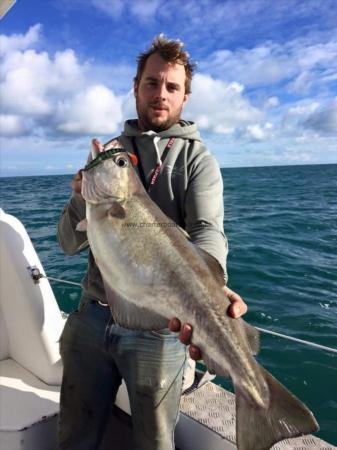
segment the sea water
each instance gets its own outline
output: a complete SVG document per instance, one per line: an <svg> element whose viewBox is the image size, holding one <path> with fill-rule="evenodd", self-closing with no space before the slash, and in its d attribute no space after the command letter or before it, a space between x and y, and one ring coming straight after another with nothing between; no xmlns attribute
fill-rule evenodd
<svg viewBox="0 0 337 450"><path fill-rule="evenodd" d="M228 270L230 287L242 295L249 307L245 320L254 325L337 349L337 165L316 165L312 166L298 166L222 169L224 183L225 229L229 244ZM59 249L56 238L57 221L71 193L70 185L71 175L31 177L1 178L1 207L21 220L27 229L48 276L80 282L86 268L87 252L71 257L65 256ZM309 347L277 337L262 334L261 350L258 360L279 380L308 405L315 415L321 427L318 436L337 446L337 354ZM52 286L60 307L67 312L74 310L80 298L80 288L53 282ZM220 380L221 384L227 386L226 380Z"/></svg>

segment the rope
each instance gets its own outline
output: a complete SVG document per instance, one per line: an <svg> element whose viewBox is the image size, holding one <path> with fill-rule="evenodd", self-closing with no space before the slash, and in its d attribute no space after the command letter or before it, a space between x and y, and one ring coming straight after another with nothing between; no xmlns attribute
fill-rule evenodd
<svg viewBox="0 0 337 450"><path fill-rule="evenodd" d="M302 344L330 352L337 353L337 349L318 344L313 342L297 338L283 334L270 330L265 329L258 327L254 327L258 330L264 333L279 337ZM81 287L81 284L79 283L74 282L62 279L52 277L43 275L41 273L40 277L46 278L50 280Z"/></svg>

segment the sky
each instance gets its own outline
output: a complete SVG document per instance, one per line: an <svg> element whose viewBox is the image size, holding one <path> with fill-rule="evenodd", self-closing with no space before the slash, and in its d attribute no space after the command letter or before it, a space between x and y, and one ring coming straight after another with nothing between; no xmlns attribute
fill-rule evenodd
<svg viewBox="0 0 337 450"><path fill-rule="evenodd" d="M337 163L337 0L184 0L25 0L18 0L0 23L0 84L1 176L36 175L75 173L86 161L91 139L95 137L104 142L119 134L126 119L136 117L132 87L137 55L148 48L156 35L163 33L169 38L182 40L193 61L197 64L192 86L192 93L183 112L183 118L197 123L203 139L222 167L239 167L305 164Z"/></svg>

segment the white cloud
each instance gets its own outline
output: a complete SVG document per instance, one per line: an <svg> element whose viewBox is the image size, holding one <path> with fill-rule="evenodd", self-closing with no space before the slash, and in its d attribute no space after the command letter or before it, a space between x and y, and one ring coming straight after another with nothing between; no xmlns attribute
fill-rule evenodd
<svg viewBox="0 0 337 450"><path fill-rule="evenodd" d="M266 123L262 125L258 124L253 124L246 127L247 136L256 141L264 141L271 138L273 136L272 134L273 126L270 122L266 122Z"/></svg>
<svg viewBox="0 0 337 450"><path fill-rule="evenodd" d="M160 0L138 0L140 1L130 3L130 11L141 21L146 21L152 19L156 13L158 9L160 4Z"/></svg>
<svg viewBox="0 0 337 450"><path fill-rule="evenodd" d="M192 93L185 109L184 117L190 118L198 123L199 127L207 130L213 132L225 134L232 134L243 129L248 125L252 125L260 122L263 118L263 113L252 105L243 95L243 86L238 83L227 83L223 81L214 79L207 75L200 74L196 74L192 83Z"/></svg>
<svg viewBox="0 0 337 450"><path fill-rule="evenodd" d="M17 136L25 134L28 132L28 123L25 123L24 119L20 116L16 115L0 114L0 132L2 136Z"/></svg>
<svg viewBox="0 0 337 450"><path fill-rule="evenodd" d="M254 87L277 85L281 83L287 83L290 92L308 91L314 86L334 81L337 70L337 38L333 38L329 41L324 43L312 43L299 38L282 44L270 41L252 48L243 48L232 51L225 49L215 51L204 61L199 64L200 69L209 73L216 77L230 81L235 80L247 86Z"/></svg>
<svg viewBox="0 0 337 450"><path fill-rule="evenodd" d="M305 120L319 107L320 103L311 99L307 99L307 100L296 102L286 106L284 106L279 118L279 132L283 133L283 137L294 138L295 140L300 139L303 133L303 129L302 125Z"/></svg>
<svg viewBox="0 0 337 450"><path fill-rule="evenodd" d="M39 39L41 34L42 28L41 24L33 25L25 35L21 34L14 34L10 36L0 35L0 55L4 55L4 54L18 50L24 50L31 47L33 44L37 43Z"/></svg>
<svg viewBox="0 0 337 450"><path fill-rule="evenodd" d="M287 54L282 54L279 44L267 43L261 46L250 49L240 49L234 52L229 50L219 50L211 54L207 61L201 63L199 68L209 71L222 79L232 80L236 80L247 86L255 86L278 83L280 80L289 78L296 73L296 65L290 64Z"/></svg>
<svg viewBox="0 0 337 450"><path fill-rule="evenodd" d="M73 98L60 104L58 108L58 114L60 122L57 128L66 133L83 134L90 134L94 135L103 134L107 135L115 132L119 124L122 120L121 100L116 97L113 92L104 86L100 85L96 85L90 87Z"/></svg>
<svg viewBox="0 0 337 450"><path fill-rule="evenodd" d="M123 117L126 118L133 118L137 117L136 107L135 103L135 99L133 89L126 94L126 95L122 97L122 107Z"/></svg>
<svg viewBox="0 0 337 450"><path fill-rule="evenodd" d="M103 12L114 18L119 18L123 12L125 7L125 1L121 0L92 0L92 3L94 7Z"/></svg>
<svg viewBox="0 0 337 450"><path fill-rule="evenodd" d="M312 129L317 132L322 133L333 134L337 135L337 99L334 102L324 107L319 109L315 109L313 113L303 122L304 127Z"/></svg>
<svg viewBox="0 0 337 450"><path fill-rule="evenodd" d="M114 20L121 18L122 14L126 12L134 16L142 22L147 21L152 19L156 13L161 3L161 0L140 0L136 2L133 0L92 0L92 5L100 11L104 13L109 15Z"/></svg>
<svg viewBox="0 0 337 450"><path fill-rule="evenodd" d="M296 104L288 109L287 116L289 117L296 118L300 120L310 115L319 108L319 102L315 101L304 101L306 102L301 102L298 104Z"/></svg>
<svg viewBox="0 0 337 450"><path fill-rule="evenodd" d="M29 49L22 52L17 51L7 55L4 59L1 74L1 88L0 97L2 106L5 111L23 114L40 115L47 115L53 113L53 100L59 95L72 95L73 91L81 88L85 82L81 73L85 68L81 68L72 49L61 52L57 52L53 58L49 56L46 52L38 52Z"/></svg>
<svg viewBox="0 0 337 450"><path fill-rule="evenodd" d="M216 65L203 65L204 73L196 73L192 87L192 94L184 112L183 117L197 122L204 135L218 141L219 154L228 159L220 162L226 165L242 165L249 161L259 164L298 162L319 162L323 152L325 162L336 162L337 155L334 135L337 131L337 121L336 100L331 102L330 85L337 77L333 56L336 50L334 42L310 45L304 41L297 40L282 45L268 42L252 48L224 54L228 70L218 60ZM2 54L0 73L2 115L0 122L2 134L8 137L2 141L9 167L17 165L14 156L21 162L23 153L30 149L39 159L39 164L45 167L50 161L57 171L70 171L83 165L91 136L113 135L122 125L123 118L136 117L135 103L132 90L127 91L131 84L135 68L126 61L119 66L112 61L103 66L93 60L81 61L72 48L53 53L41 50L41 26L34 26L26 34L1 37L6 49ZM320 83L328 83L327 90L317 93L314 89ZM27 164L31 164L29 157L20 173L25 171ZM287 88L287 104L283 95ZM313 54L301 51L310 48ZM312 88L309 96L304 93ZM154 1L151 7L156 11ZM32 164L31 171L36 171Z"/></svg>
<svg viewBox="0 0 337 450"><path fill-rule="evenodd" d="M3 54L0 76L0 99L4 116L2 120L2 132L7 135L22 134L26 132L29 124L32 133L55 134L109 134L116 131L118 124L122 121L121 98L117 97L113 90L99 82L99 72L87 62L80 63L73 49L67 49L57 52L53 55L27 48L31 43L36 43L39 36L40 26L34 26L26 34L9 36L5 40L8 51Z"/></svg>
<svg viewBox="0 0 337 450"><path fill-rule="evenodd" d="M23 114L45 115L51 112L51 110L46 93L49 83L46 74L52 68L47 53L42 53L38 54L33 50L28 50L22 53L16 53L13 58L9 57L9 61L5 61L4 68L11 66L11 69L7 71L5 77L1 81L1 91L0 96L1 102L5 111ZM10 60L15 58L15 62Z"/></svg>
<svg viewBox="0 0 337 450"><path fill-rule="evenodd" d="M274 96L273 96L269 98L268 98L264 105L264 108L273 108L279 106L280 102L278 97Z"/></svg>

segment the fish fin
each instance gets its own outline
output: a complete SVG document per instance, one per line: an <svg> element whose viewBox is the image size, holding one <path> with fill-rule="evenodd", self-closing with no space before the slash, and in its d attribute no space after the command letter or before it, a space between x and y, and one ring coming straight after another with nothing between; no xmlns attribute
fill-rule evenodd
<svg viewBox="0 0 337 450"><path fill-rule="evenodd" d="M116 202L113 202L111 207L108 212L108 215L113 218L125 219L126 215L125 209L124 208L119 202L115 201Z"/></svg>
<svg viewBox="0 0 337 450"><path fill-rule="evenodd" d="M284 439L296 437L317 431L319 427L311 411L297 398L292 394L268 372L260 366L263 375L268 386L270 394L269 408L258 407L251 402L240 388L235 385L236 401L236 425L237 445L239 450L249 450L254 449L265 450L269 449L276 443Z"/></svg>
<svg viewBox="0 0 337 450"><path fill-rule="evenodd" d="M96 158L99 154L100 153L104 151L104 147L103 146L98 140L94 138L91 142L91 156L92 160Z"/></svg>
<svg viewBox="0 0 337 450"><path fill-rule="evenodd" d="M188 234L186 230L185 230L181 227L178 225L177 226L178 230L180 231L187 240L191 241L190 235Z"/></svg>
<svg viewBox="0 0 337 450"><path fill-rule="evenodd" d="M105 281L104 284L107 300L111 310L112 316L117 324L125 328L135 330L160 330L168 327L168 319L152 311L153 300L149 301L149 296L142 296L142 302L132 302L111 289Z"/></svg>
<svg viewBox="0 0 337 450"><path fill-rule="evenodd" d="M206 264L217 282L218 282L222 288L225 284L224 272L221 266L217 260L207 252L201 248L196 245L195 244L195 248Z"/></svg>
<svg viewBox="0 0 337 450"><path fill-rule="evenodd" d="M87 229L87 220L86 218L82 220L77 224L76 229L76 231L83 232L85 232Z"/></svg>
<svg viewBox="0 0 337 450"><path fill-rule="evenodd" d="M250 325L246 322L242 321L244 330L245 330L246 336L253 355L257 355L259 353L260 349L260 334L258 330L254 327Z"/></svg>
<svg viewBox="0 0 337 450"><path fill-rule="evenodd" d="M227 378L231 378L230 374L229 369L227 370L223 367L221 366L215 361L207 355L203 353L202 357L205 364L209 373L213 375L214 374Z"/></svg>

